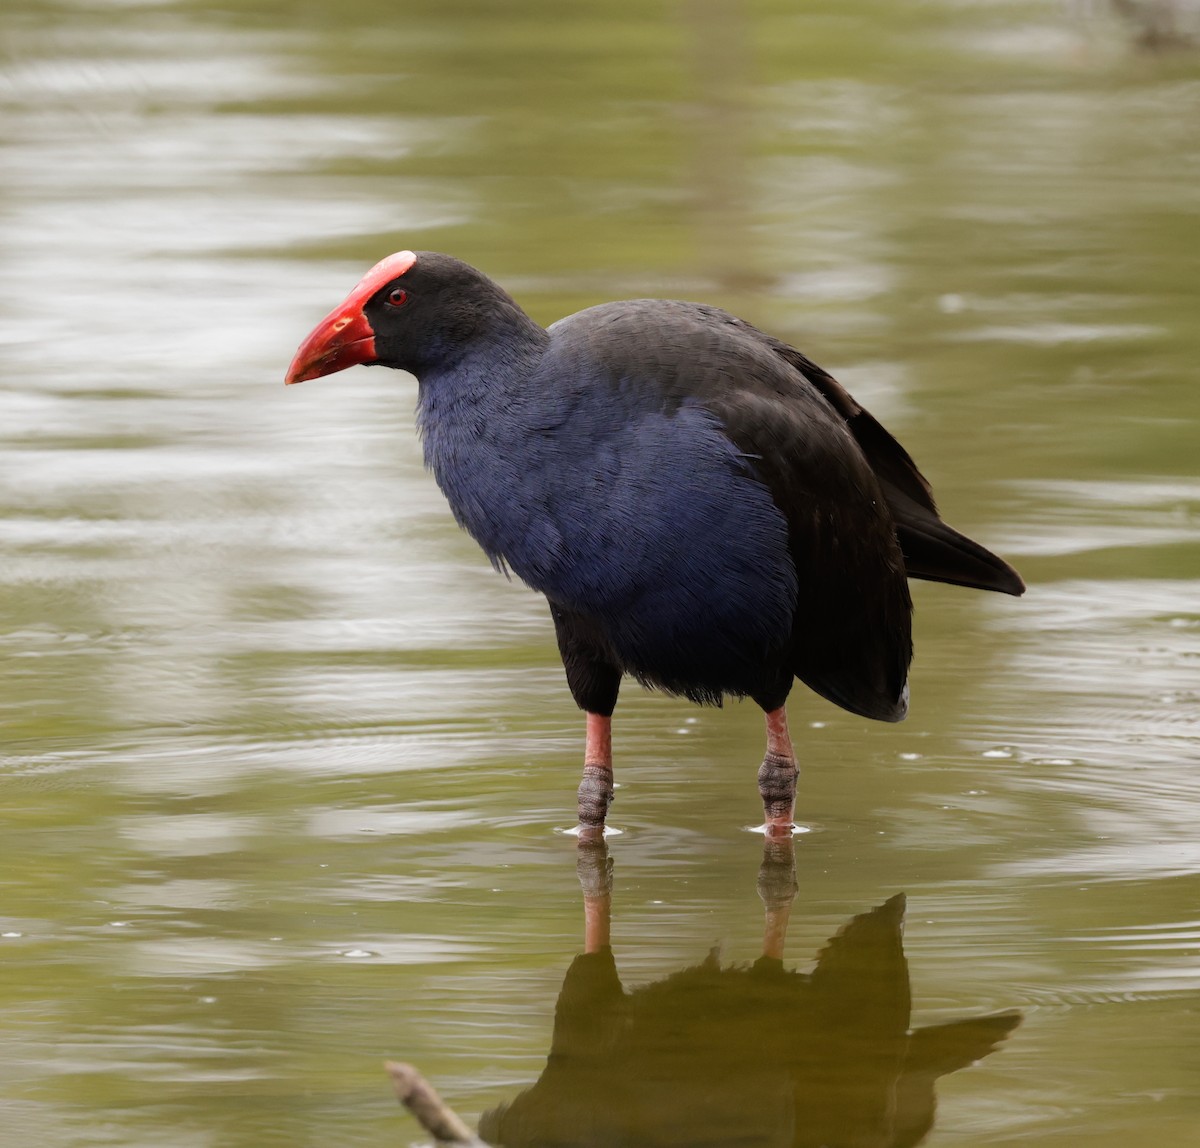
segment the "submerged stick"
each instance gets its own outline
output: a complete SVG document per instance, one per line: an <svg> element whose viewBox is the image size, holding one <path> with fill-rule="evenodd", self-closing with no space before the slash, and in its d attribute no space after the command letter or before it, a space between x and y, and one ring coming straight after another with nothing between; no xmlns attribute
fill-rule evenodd
<svg viewBox="0 0 1200 1148"><path fill-rule="evenodd" d="M441 1098L436 1091L415 1067L406 1063L385 1061L385 1068L391 1078L396 1096L426 1131L432 1135L440 1144L458 1146L465 1148L488 1148Z"/></svg>

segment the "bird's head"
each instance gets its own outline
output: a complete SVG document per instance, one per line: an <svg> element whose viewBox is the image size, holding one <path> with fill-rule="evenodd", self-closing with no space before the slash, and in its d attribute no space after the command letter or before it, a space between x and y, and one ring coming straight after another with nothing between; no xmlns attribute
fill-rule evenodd
<svg viewBox="0 0 1200 1148"><path fill-rule="evenodd" d="M343 302L322 319L301 344L288 369L284 382L291 384L334 373L358 364L380 364L420 374L425 368L449 365L475 342L496 330L502 317L514 314L529 322L514 302L494 283L477 270L452 257L432 252L401 251L386 257L369 270Z"/></svg>

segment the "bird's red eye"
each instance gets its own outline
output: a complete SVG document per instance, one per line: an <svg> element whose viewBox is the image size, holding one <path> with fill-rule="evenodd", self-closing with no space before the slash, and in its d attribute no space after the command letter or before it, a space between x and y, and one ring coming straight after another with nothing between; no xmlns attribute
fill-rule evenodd
<svg viewBox="0 0 1200 1148"><path fill-rule="evenodd" d="M400 307L408 300L408 292L401 288L395 288L387 295L387 302L393 306Z"/></svg>

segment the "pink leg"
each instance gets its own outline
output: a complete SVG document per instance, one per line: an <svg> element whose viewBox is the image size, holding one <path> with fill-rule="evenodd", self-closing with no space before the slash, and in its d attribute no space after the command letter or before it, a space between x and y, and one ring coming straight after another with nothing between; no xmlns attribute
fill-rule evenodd
<svg viewBox="0 0 1200 1148"><path fill-rule="evenodd" d="M580 842L602 838L606 814L613 797L613 777L611 735L611 717L588 712L584 769L578 792L578 812L580 828Z"/></svg>
<svg viewBox="0 0 1200 1148"><path fill-rule="evenodd" d="M796 783L798 771L787 725L786 709L782 706L765 714L767 735L767 751L758 775L759 790L763 801L767 837L790 836L793 824Z"/></svg>

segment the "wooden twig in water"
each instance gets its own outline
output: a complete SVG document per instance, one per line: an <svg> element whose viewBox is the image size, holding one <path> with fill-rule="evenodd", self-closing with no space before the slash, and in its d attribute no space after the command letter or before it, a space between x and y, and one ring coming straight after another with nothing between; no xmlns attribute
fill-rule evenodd
<svg viewBox="0 0 1200 1148"><path fill-rule="evenodd" d="M388 1061L385 1065L398 1099L422 1126L439 1144L467 1148L488 1148L441 1098L436 1091L415 1067L406 1063Z"/></svg>

